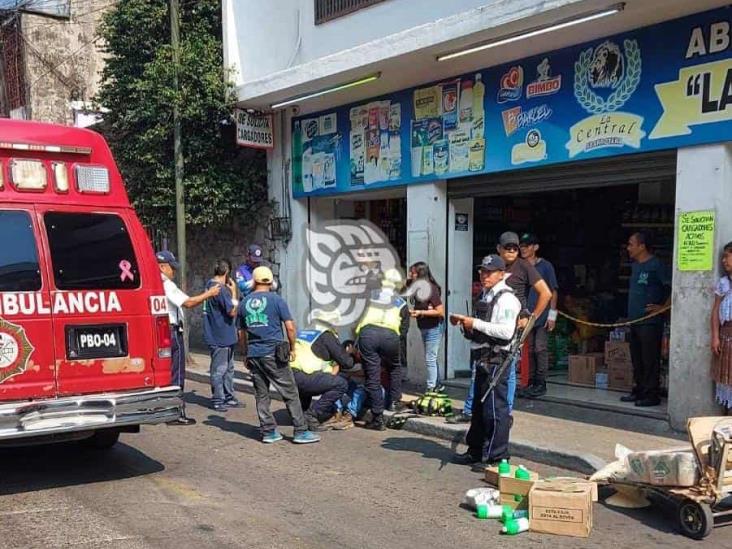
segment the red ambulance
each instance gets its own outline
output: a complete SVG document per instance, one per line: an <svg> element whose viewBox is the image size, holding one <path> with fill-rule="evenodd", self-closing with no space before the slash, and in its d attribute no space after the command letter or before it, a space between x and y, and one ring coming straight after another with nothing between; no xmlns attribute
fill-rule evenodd
<svg viewBox="0 0 732 549"><path fill-rule="evenodd" d="M104 138L90 130L13 120L0 120L0 445L19 445L47 441L82 439L93 446L103 448L115 444L121 432L138 432L140 425L168 422L179 417L182 405L179 387L171 385L169 324L160 273L151 244L127 197L123 182Z"/></svg>

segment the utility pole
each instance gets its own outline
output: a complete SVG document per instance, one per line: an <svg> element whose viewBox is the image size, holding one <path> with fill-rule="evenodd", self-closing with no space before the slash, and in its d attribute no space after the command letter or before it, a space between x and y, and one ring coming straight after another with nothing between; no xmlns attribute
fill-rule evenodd
<svg viewBox="0 0 732 549"><path fill-rule="evenodd" d="M180 287L185 292L187 288L186 234L185 223L185 205L183 183L183 160L181 142L181 125L179 107L176 99L173 106L174 140L174 164L176 208L176 224L177 258L180 264ZM179 31L180 20L179 11L179 0L170 0L170 8L171 44L173 52L174 74L174 87L177 96L179 89L179 81L180 55L179 44L180 40Z"/></svg>

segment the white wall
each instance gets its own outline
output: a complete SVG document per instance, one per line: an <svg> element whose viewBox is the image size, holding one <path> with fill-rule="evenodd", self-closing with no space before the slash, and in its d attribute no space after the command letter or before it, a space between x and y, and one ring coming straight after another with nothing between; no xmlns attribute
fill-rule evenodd
<svg viewBox="0 0 732 549"><path fill-rule="evenodd" d="M713 298L711 290L719 276L719 261L715 261L714 271L705 272L683 272L678 270L675 250L672 291L672 307L670 361L669 414L672 427L679 430L686 430L686 418L701 415L718 415L721 408L713 403L713 384L710 377L711 358L709 321ZM712 145L679 149L677 160L676 208L678 212L712 209L716 211L715 257L722 246L732 239L732 193L730 189L732 182L732 144L716 144Z"/></svg>
<svg viewBox="0 0 732 549"><path fill-rule="evenodd" d="M239 73L235 80L237 85L338 52L470 9L492 2L485 0L389 0L319 25L314 25L314 0L224 0L226 59L228 65L234 65Z"/></svg>
<svg viewBox="0 0 732 549"><path fill-rule="evenodd" d="M448 279L449 287L447 295L447 313L470 314L472 303L472 287L473 273L475 268L473 264L474 224L474 198L462 198L450 200L447 232L448 236ZM454 377L456 371L470 372L470 352L469 345L458 328L447 326L447 352L448 378ZM456 214L468 214L468 231L455 231L455 220Z"/></svg>

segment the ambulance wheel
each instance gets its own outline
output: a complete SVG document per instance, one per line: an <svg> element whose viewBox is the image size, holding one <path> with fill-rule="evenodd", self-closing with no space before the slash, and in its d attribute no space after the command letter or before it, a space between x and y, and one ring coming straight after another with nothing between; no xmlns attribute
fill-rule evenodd
<svg viewBox="0 0 732 549"><path fill-rule="evenodd" d="M112 448L118 441L120 436L120 432L113 429L97 430L92 436L82 441L85 447L98 450L104 450Z"/></svg>
<svg viewBox="0 0 732 549"><path fill-rule="evenodd" d="M714 520L711 508L708 504L700 503L687 498L678 505L678 516L679 526L682 534L692 539L699 540L703 539L710 534L714 526Z"/></svg>

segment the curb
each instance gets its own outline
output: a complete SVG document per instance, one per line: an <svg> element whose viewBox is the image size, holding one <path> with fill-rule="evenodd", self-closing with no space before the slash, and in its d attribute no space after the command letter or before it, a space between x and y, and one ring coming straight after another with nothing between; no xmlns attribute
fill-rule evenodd
<svg viewBox="0 0 732 549"><path fill-rule="evenodd" d="M513 438L510 442L510 451L512 456L526 459L547 465L566 469L589 476L606 465L604 460L590 453L580 453L549 446L541 446L528 441ZM411 432L456 443L463 443L468 428L458 425L451 425L443 422L439 423L430 418L408 418L402 429ZM186 379L202 383L209 384L209 375L201 372L186 370ZM250 394L254 393L252 383L237 376L234 381L235 389ZM272 390L272 399L281 400L280 395ZM384 412L387 417L394 415L389 412Z"/></svg>

